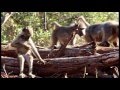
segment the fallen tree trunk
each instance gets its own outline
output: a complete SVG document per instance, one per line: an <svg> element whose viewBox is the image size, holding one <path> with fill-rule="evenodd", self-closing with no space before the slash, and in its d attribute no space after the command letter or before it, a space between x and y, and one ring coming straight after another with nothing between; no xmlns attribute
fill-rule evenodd
<svg viewBox="0 0 120 90"><path fill-rule="evenodd" d="M79 46L70 48L66 48L65 51L64 53L63 51L63 55L67 57L72 57L81 56L85 56L94 55L96 50L97 53L103 54L101 53L108 53L114 51L119 51L119 47L115 48L107 47L99 47L96 49L95 50L96 47L94 43L88 43L90 44L86 44L82 46ZM5 56L12 57L16 58L17 56L17 52L16 54L15 48L11 47L10 47L6 49L6 45L2 45L1 48L2 48L1 51L1 56ZM38 49L39 52L42 58L47 58L48 57L51 50L50 49L46 49L42 48L44 49ZM57 51L58 53L59 49L54 49L52 53L53 53L53 56L50 58L54 58L57 54Z"/></svg>
<svg viewBox="0 0 120 90"><path fill-rule="evenodd" d="M67 56L72 57L79 56L83 55L81 56L86 56L93 55L95 50L95 47L93 42L82 46L69 48L66 48L64 52L63 51L63 56ZM5 56L12 57L16 58L17 56L16 49L12 47L9 45L2 45L1 48L2 48L1 51L1 56ZM42 58L47 58L49 55L51 51L51 49L47 49L43 48L44 49L38 49L38 51L40 54ZM57 57L56 56L59 51L59 49L54 49L52 53L52 57L51 58Z"/></svg>
<svg viewBox="0 0 120 90"><path fill-rule="evenodd" d="M119 51L114 51L116 52L112 52L99 55L84 56L76 57L72 57L56 58L51 58L43 59L47 61L46 65L41 65L37 63L37 60L34 61L34 67L33 65L34 69L33 70L35 74L43 77L49 77L47 76L51 77L55 75L64 74L66 73L71 74L78 72L83 73L84 71L84 69L85 65L87 69L87 73L94 75L95 75L95 68L97 68L99 70L111 67L111 66L115 66L119 65ZM13 58L1 57L2 64L3 63L5 63L6 67L6 69L8 72L13 71L13 73L18 74L19 74L19 64L17 58ZM28 67L26 63L25 64L25 73L29 72L28 71Z"/></svg>

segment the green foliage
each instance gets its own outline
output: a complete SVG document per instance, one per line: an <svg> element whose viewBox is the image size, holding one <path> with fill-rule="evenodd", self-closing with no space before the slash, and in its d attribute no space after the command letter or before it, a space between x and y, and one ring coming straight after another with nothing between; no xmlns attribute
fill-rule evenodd
<svg viewBox="0 0 120 90"><path fill-rule="evenodd" d="M47 31L44 31L44 12L17 12L11 16L2 28L1 35L1 37L2 43L11 42L16 36L24 26L28 25L32 26L34 30L34 34L33 39L36 45L42 46L46 47L44 46L50 46L50 41L51 43L50 39L51 33L53 30L53 29L52 25L53 21L57 21L59 23L64 26L68 25L74 21L76 16L77 17L83 15L90 24L100 23L106 21L110 20L114 20L118 21L119 19L118 20L119 16L119 13L117 12L47 12L47 17L46 15L47 23ZM5 15L5 12L2 12L1 15L1 17ZM82 42L84 40L82 39L78 41Z"/></svg>
<svg viewBox="0 0 120 90"><path fill-rule="evenodd" d="M48 46L50 46L50 39L51 33L48 31L44 31L41 29L37 32L34 31L34 33L33 40L34 40L36 45L43 46L43 47Z"/></svg>

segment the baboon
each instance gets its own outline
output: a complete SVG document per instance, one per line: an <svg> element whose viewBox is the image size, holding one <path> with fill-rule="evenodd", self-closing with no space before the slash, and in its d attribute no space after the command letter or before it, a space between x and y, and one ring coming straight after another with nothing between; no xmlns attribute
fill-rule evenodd
<svg viewBox="0 0 120 90"><path fill-rule="evenodd" d="M113 46L117 47L118 45L117 41L119 37L119 23L114 21L108 21L100 24L96 24L89 26L85 31L85 35L84 33L85 37L85 40L88 42L94 41L95 42L101 42L101 43L97 45L109 47L111 42L113 45Z"/></svg>
<svg viewBox="0 0 120 90"><path fill-rule="evenodd" d="M80 31L83 29L87 28L88 26L88 24L82 15L81 17L80 17L73 23L68 26L61 26L61 25L57 23L57 24L54 25L58 26L54 29L56 30L53 30L51 40L52 40L52 44L51 47L55 47L53 46L56 45L59 40L60 44L61 45L65 45L65 42L69 42L67 41L71 38L70 37L75 35L73 34L79 34L77 35L81 36L84 34ZM74 43L74 39L73 41L74 37L73 37L73 38L70 42L72 46Z"/></svg>
<svg viewBox="0 0 120 90"><path fill-rule="evenodd" d="M51 40L52 38L52 43L51 47L55 47L53 46L56 45L59 40L61 47L63 44L64 46L67 41L68 43L68 41L71 37L72 36L75 34L78 34L78 26L79 25L75 24L72 26L63 26L55 29L52 33L52 37ZM80 34L79 33L79 35L80 35Z"/></svg>
<svg viewBox="0 0 120 90"><path fill-rule="evenodd" d="M21 32L15 39L11 44L11 46L16 48L17 50L18 55L18 59L20 62L20 72L19 76L22 78L24 78L26 75L23 73L24 69L24 61L26 60L28 62L29 68L29 76L33 78L36 76L33 74L32 75L33 63L33 55L39 59L40 61L41 62L45 64L45 62L40 56L31 38L33 35L33 29L29 28L30 27L26 27L24 28L23 28Z"/></svg>
<svg viewBox="0 0 120 90"><path fill-rule="evenodd" d="M55 29L60 27L63 26L58 23L59 22L54 21L52 24L52 27Z"/></svg>

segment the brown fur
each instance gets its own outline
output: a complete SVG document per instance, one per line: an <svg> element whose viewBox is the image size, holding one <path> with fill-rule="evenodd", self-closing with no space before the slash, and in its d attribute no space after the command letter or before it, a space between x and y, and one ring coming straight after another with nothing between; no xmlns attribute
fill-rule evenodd
<svg viewBox="0 0 120 90"><path fill-rule="evenodd" d="M25 76L25 74L23 74L24 66L24 61L26 60L28 62L29 68L29 75L34 78L36 76L32 74L33 62L33 58L32 54L36 56L42 63L45 63L43 59L42 61L42 59L38 53L38 52L31 38L33 34L33 30L29 28L24 28L22 31L11 44L11 46L16 48L17 49L18 57L18 58L20 62L20 75L23 79Z"/></svg>
<svg viewBox="0 0 120 90"><path fill-rule="evenodd" d="M103 46L110 46L110 43L112 43L115 47L119 45L117 45L117 40L119 37L119 23L114 21L107 21L109 22L105 22L101 24L96 24L89 26L86 30L85 40L88 42L92 42L93 41L98 42L102 42L98 45Z"/></svg>
<svg viewBox="0 0 120 90"><path fill-rule="evenodd" d="M61 26L60 24L56 23L55 22L56 27L55 30L53 30L51 38L52 42L51 47L55 47L53 46L56 45L59 40L60 44L61 45L65 45L65 42L68 42L69 38L75 34L73 33L79 34L77 35L82 36L83 35L81 31L83 29L87 28L89 25L83 16L80 16L80 17L76 19L75 23L73 23L68 26ZM75 43L74 39L75 41L74 37L73 37L70 42L69 44L74 45Z"/></svg>

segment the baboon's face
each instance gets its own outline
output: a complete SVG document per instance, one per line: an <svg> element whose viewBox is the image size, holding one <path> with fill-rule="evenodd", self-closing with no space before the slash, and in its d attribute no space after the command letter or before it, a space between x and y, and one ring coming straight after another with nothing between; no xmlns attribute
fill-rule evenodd
<svg viewBox="0 0 120 90"><path fill-rule="evenodd" d="M31 29L25 28L24 27L23 31L26 37L30 37L31 36L32 38L33 34L33 30L30 28Z"/></svg>
<svg viewBox="0 0 120 90"><path fill-rule="evenodd" d="M82 33L83 28L79 28L78 26L77 33L79 36L83 36L83 31Z"/></svg>
<svg viewBox="0 0 120 90"><path fill-rule="evenodd" d="M78 25L80 24L75 24L74 29L76 31L76 35L77 33L80 37L81 36L83 35L82 30L85 28L82 28Z"/></svg>

